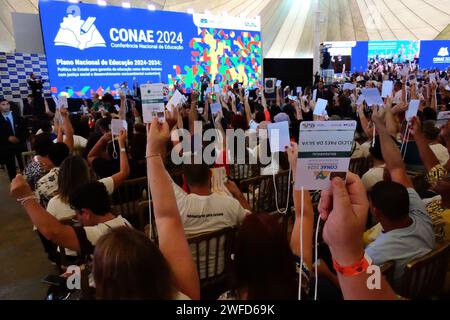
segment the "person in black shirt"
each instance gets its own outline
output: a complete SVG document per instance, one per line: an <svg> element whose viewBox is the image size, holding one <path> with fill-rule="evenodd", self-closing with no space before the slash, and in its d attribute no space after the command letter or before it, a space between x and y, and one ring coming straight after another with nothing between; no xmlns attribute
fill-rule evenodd
<svg viewBox="0 0 450 320"><path fill-rule="evenodd" d="M338 55L337 58L333 57L332 60L332 61L334 64L334 71L336 74L340 74L345 73L345 64L343 60L341 55Z"/></svg>
<svg viewBox="0 0 450 320"><path fill-rule="evenodd" d="M32 96L36 99L38 99L42 98L43 88L43 84L42 79L38 79L34 73L31 73L30 75L30 79L27 81L30 88L32 92Z"/></svg>
<svg viewBox="0 0 450 320"><path fill-rule="evenodd" d="M205 71L201 77L200 76L201 90L201 101L203 104L204 100L204 94L208 87L210 83L210 78Z"/></svg>
<svg viewBox="0 0 450 320"><path fill-rule="evenodd" d="M39 115L41 117L42 113L43 110L45 114L45 103L43 97L43 80L36 77L35 73L31 73L30 78L27 82L31 91L32 91L33 103L33 107L36 112L35 116Z"/></svg>

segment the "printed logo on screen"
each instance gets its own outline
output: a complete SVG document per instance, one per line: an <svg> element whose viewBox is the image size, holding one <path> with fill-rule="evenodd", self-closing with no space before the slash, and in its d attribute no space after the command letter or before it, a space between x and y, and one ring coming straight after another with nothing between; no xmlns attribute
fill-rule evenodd
<svg viewBox="0 0 450 320"><path fill-rule="evenodd" d="M449 54L448 47L442 47L439 51L437 55L441 57L445 57L450 55Z"/></svg>
<svg viewBox="0 0 450 320"><path fill-rule="evenodd" d="M96 17L89 17L85 20L82 20L80 14L80 8L76 5L72 5L67 8L66 12L67 16L63 18L63 22L61 24L58 32L54 40L55 46L67 46L77 48L82 50L94 47L106 47L105 41L94 24Z"/></svg>
<svg viewBox="0 0 450 320"><path fill-rule="evenodd" d="M450 56L449 54L448 47L441 47L438 53L437 52L437 57L434 57L433 59L433 63L436 64L446 64L450 63Z"/></svg>

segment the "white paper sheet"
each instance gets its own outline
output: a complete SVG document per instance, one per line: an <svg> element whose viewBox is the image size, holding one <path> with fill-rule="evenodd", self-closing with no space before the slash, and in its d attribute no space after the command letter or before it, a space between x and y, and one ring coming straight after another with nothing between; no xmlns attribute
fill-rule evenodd
<svg viewBox="0 0 450 320"><path fill-rule="evenodd" d="M384 103L381 97L379 90L376 88L368 88L362 90L362 94L364 95L367 105L371 106L375 105L384 106Z"/></svg>
<svg viewBox="0 0 450 320"><path fill-rule="evenodd" d="M289 123L286 121L281 122L273 123L267 125L269 137L271 152L286 152L285 147L290 145Z"/></svg>
<svg viewBox="0 0 450 320"><path fill-rule="evenodd" d="M320 97L317 101L316 106L315 104L314 112L313 114L317 116L324 116L327 114L326 110L327 104L328 106L328 101L324 99L320 99Z"/></svg>
<svg viewBox="0 0 450 320"><path fill-rule="evenodd" d="M128 125L126 121L124 120L116 119L112 119L111 122L111 131L112 135L117 136L119 135L120 131L120 130L124 129L126 132L128 129Z"/></svg>
<svg viewBox="0 0 450 320"><path fill-rule="evenodd" d="M382 92L381 97L384 98L388 97L392 95L394 85L393 81L386 80L388 81L383 81L382 90Z"/></svg>
<svg viewBox="0 0 450 320"><path fill-rule="evenodd" d="M405 119L408 121L410 121L417 115L420 104L420 100L411 100L409 104L409 107L405 114Z"/></svg>

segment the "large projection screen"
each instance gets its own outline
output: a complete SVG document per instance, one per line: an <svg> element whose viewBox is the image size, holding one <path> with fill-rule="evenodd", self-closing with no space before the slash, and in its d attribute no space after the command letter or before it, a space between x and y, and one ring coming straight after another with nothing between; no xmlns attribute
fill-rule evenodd
<svg viewBox="0 0 450 320"><path fill-rule="evenodd" d="M211 78L211 82L222 84L238 80L248 86L260 85L262 76L260 22L258 18L253 19L162 11L78 3L74 4L60 1L48 1L40 0L39 5L40 16L52 94L74 97L88 97L94 92L101 93L108 91L113 93L117 85L127 81L130 88L135 84L163 82L172 86L176 80L187 90L198 88L201 76L205 71Z"/></svg>

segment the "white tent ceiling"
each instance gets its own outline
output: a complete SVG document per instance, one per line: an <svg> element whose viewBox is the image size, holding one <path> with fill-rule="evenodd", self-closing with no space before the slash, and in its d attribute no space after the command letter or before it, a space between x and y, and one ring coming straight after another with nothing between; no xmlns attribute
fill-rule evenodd
<svg viewBox="0 0 450 320"><path fill-rule="evenodd" d="M213 14L221 14L225 12L229 15L249 17L260 16L262 25L263 52L265 57L278 58L312 57L313 45L314 1L319 1L321 16L321 41L332 41L418 39L435 39L450 23L450 0L165 0L148 1L144 0L128 0L133 7L147 8L148 4L152 3L159 9L185 12L189 7L200 13L208 10ZM0 0L0 51L13 51L15 47L13 35L11 12L38 13L38 0ZM108 0L110 5L121 5L122 1ZM96 0L85 0L86 3L96 3Z"/></svg>

